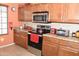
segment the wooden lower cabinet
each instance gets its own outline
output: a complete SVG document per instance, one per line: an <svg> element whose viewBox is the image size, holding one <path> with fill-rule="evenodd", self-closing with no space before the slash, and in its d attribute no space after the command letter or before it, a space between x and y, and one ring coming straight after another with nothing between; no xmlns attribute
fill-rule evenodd
<svg viewBox="0 0 79 59"><path fill-rule="evenodd" d="M79 47L78 49L79 43L74 42L61 39L50 37L44 36L43 39L42 53L43 56L79 56ZM58 42L58 40L59 40L59 41Z"/></svg>
<svg viewBox="0 0 79 59"><path fill-rule="evenodd" d="M15 44L19 44L19 39L20 39L19 35L15 34L14 35L14 40Z"/></svg>
<svg viewBox="0 0 79 59"><path fill-rule="evenodd" d="M79 50L69 47L64 46L60 46L59 49L58 55L61 56L79 56Z"/></svg>
<svg viewBox="0 0 79 59"><path fill-rule="evenodd" d="M52 37L46 37L48 36L44 37L43 38L42 52L42 55L47 56L57 56L58 54L58 45L59 44L55 43L59 41L56 41L56 39ZM53 44L53 42L54 42L54 43Z"/></svg>
<svg viewBox="0 0 79 59"><path fill-rule="evenodd" d="M14 31L14 40L15 44L16 44L22 47L27 48L28 46L28 34L26 32L18 31L18 33L15 29Z"/></svg>
<svg viewBox="0 0 79 59"><path fill-rule="evenodd" d="M49 43L45 42L44 43L46 44L43 44L42 53L42 55L47 56L56 56L58 53L58 46L57 48L58 45L57 44L53 44L53 45Z"/></svg>

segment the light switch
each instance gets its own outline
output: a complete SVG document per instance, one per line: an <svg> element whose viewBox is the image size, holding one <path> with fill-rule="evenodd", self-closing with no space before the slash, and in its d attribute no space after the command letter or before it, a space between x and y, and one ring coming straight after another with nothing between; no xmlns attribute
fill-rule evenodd
<svg viewBox="0 0 79 59"><path fill-rule="evenodd" d="M3 42L4 40L4 38L0 38L0 41Z"/></svg>

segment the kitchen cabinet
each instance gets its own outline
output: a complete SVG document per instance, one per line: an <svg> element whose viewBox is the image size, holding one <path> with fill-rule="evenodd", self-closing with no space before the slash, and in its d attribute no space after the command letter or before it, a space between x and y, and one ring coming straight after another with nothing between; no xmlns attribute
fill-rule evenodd
<svg viewBox="0 0 79 59"><path fill-rule="evenodd" d="M42 51L42 55L47 56L79 56L79 43L77 42L72 41L68 41L68 38L66 41L66 38L59 38L47 36L44 36L43 39ZM70 39L69 38L69 40L70 40Z"/></svg>
<svg viewBox="0 0 79 59"><path fill-rule="evenodd" d="M28 34L25 32L14 30L14 40L15 44L19 45L20 46L26 48L28 47Z"/></svg>
<svg viewBox="0 0 79 59"><path fill-rule="evenodd" d="M79 23L79 19L78 21L79 18L78 16L79 14L79 4L72 3L74 4L70 3L68 4L67 2L66 4L62 4L61 11L61 16L62 22L73 23Z"/></svg>
<svg viewBox="0 0 79 59"><path fill-rule="evenodd" d="M77 49L79 49L79 42L74 42L66 40L60 40L59 43L61 45L74 48Z"/></svg>
<svg viewBox="0 0 79 59"><path fill-rule="evenodd" d="M49 43L45 42L44 41L45 45L44 43L42 52L44 56L57 56L57 54L58 50L56 49L58 49L57 45L58 46L57 44L53 44L53 45Z"/></svg>
<svg viewBox="0 0 79 59"><path fill-rule="evenodd" d="M69 6L68 10L68 14L67 21L70 22L75 23L79 23L79 19L78 21L79 17L79 4L75 4L74 2L74 4L70 3Z"/></svg>
<svg viewBox="0 0 79 59"><path fill-rule="evenodd" d="M36 4L32 4L33 6L32 10L33 8L33 12L36 12L39 11L37 12L42 11L48 11L48 5L50 4L45 3L41 4L43 3L40 3Z"/></svg>
<svg viewBox="0 0 79 59"><path fill-rule="evenodd" d="M74 2L74 4L70 3L64 3L66 4L62 3L54 3L52 4L35 4L33 7L34 10L32 11L49 11L49 19L48 20L52 22L60 22L73 23L79 23L79 19L78 21L79 18L78 16L79 14L79 4L75 4Z"/></svg>
<svg viewBox="0 0 79 59"><path fill-rule="evenodd" d="M68 12L69 4L67 2L66 4L62 3L61 6L61 19L62 21L60 22L68 22Z"/></svg>
<svg viewBox="0 0 79 59"><path fill-rule="evenodd" d="M49 4L48 8L49 12L49 16L51 16L49 18L51 22L61 22L62 21L61 18L61 4L53 3L55 4Z"/></svg>
<svg viewBox="0 0 79 59"><path fill-rule="evenodd" d="M32 8L31 10L32 5L29 4L25 4L25 5L18 7L18 17L20 21L25 21L29 22L32 21Z"/></svg>
<svg viewBox="0 0 79 59"><path fill-rule="evenodd" d="M79 4L75 4L74 2L74 4L70 3L67 3L63 4L65 3L61 3L57 4L56 3L52 4L49 4L49 8L48 6L50 15L50 21L53 22L59 22L72 23L79 23L79 19L78 21L79 18L78 16L79 14Z"/></svg>
<svg viewBox="0 0 79 59"><path fill-rule="evenodd" d="M24 7L22 6L20 7L18 7L18 17L19 21L24 21Z"/></svg>
<svg viewBox="0 0 79 59"><path fill-rule="evenodd" d="M48 21L53 22L60 22L73 23L79 23L79 19L78 21L79 17L79 4L73 3L74 4L70 3L49 3L51 4L47 3L42 3L44 4L40 3L28 4L30 3L26 4L24 4L24 5L18 8L18 12L19 20L24 21L32 21L32 12L43 11L48 11L49 13L49 17Z"/></svg>
<svg viewBox="0 0 79 59"><path fill-rule="evenodd" d="M72 48L70 47L64 46L60 46L59 49L58 55L61 56L79 56L79 50L77 49Z"/></svg>
<svg viewBox="0 0 79 59"><path fill-rule="evenodd" d="M78 42L74 42L65 40L60 40L59 43L60 47L59 45L59 54L57 55L64 56L78 56L79 54L79 46L78 48L79 44Z"/></svg>
<svg viewBox="0 0 79 59"><path fill-rule="evenodd" d="M52 38L50 37L48 37L44 36L43 39L42 51L42 55L47 56L57 56L58 54L58 45L57 42L59 42L54 40L55 38L50 39ZM51 41L52 41L52 42L51 43Z"/></svg>
<svg viewBox="0 0 79 59"><path fill-rule="evenodd" d="M79 4L75 4L69 3L70 4L66 3L65 4L63 3L59 4L61 3L58 4L54 3L56 4L51 4L51 7L49 3L49 7L50 19L51 22L60 22L73 23L79 23L79 19L78 21L79 18L78 16L79 14Z"/></svg>
<svg viewBox="0 0 79 59"><path fill-rule="evenodd" d="M49 5L50 18L51 22L69 22L68 19L68 12L69 4L67 2L66 4L62 3L58 3L58 5L56 2L55 4L51 4L51 6Z"/></svg>
<svg viewBox="0 0 79 59"><path fill-rule="evenodd" d="M25 21L30 22L32 21L32 5L30 4L26 4L25 6L24 17Z"/></svg>

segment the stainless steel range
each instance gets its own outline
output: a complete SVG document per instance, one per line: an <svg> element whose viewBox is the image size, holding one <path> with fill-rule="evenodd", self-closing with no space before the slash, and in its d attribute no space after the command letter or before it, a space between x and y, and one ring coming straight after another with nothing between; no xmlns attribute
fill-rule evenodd
<svg viewBox="0 0 79 59"><path fill-rule="evenodd" d="M36 50L40 51L39 54L41 52L42 48L42 46L43 34L50 33L50 26L48 25L37 25L37 29L36 33L32 32L30 32L30 34L28 36L28 43L29 47L33 48L33 50ZM30 51L32 52L31 49ZM33 51L33 52L34 52L35 51ZM41 55L42 54L40 54L40 55Z"/></svg>

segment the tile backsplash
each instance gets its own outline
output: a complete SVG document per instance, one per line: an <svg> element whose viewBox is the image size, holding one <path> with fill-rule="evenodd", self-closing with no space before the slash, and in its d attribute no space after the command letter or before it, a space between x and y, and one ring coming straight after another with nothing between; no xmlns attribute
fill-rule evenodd
<svg viewBox="0 0 79 59"><path fill-rule="evenodd" d="M37 23L27 22L23 23L34 28L37 28L37 25L50 25L51 27L51 24L49 24Z"/></svg>
<svg viewBox="0 0 79 59"><path fill-rule="evenodd" d="M70 33L75 32L78 30L79 30L79 24L74 24L62 23L52 23L46 24L38 23L26 22L25 23L25 24L34 28L38 27L36 26L40 24L45 25L50 25L52 29L53 28L57 28L57 29L61 28L66 30L70 30Z"/></svg>
<svg viewBox="0 0 79 59"><path fill-rule="evenodd" d="M53 28L57 28L57 29L61 28L66 30L70 30L70 33L75 32L78 30L79 30L79 24L73 24L61 23L52 23L51 26Z"/></svg>

